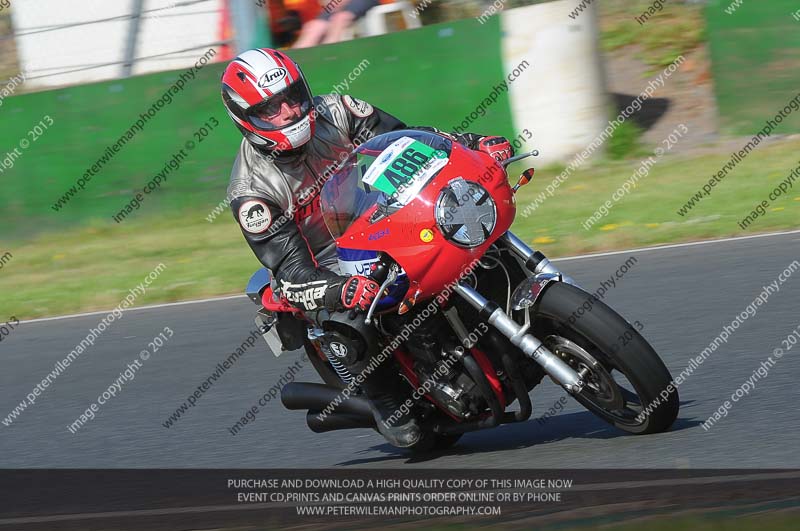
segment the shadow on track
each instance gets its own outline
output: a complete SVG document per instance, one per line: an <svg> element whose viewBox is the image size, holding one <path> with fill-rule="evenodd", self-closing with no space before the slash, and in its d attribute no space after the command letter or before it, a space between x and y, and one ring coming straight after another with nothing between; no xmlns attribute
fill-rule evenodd
<svg viewBox="0 0 800 531"><path fill-rule="evenodd" d="M452 448L445 451L417 455L385 444L365 448L361 453L382 452L382 456L341 462L334 466L356 466L365 464L401 460L405 460L405 464L414 465L434 461L439 458L447 456L469 456L500 451L523 449L535 446L554 443L569 439L592 439L607 440L621 437L632 438L636 437L615 428L587 411L549 417L544 423L534 419L522 423L508 424L487 431L469 433ZM648 439L660 436L664 436L699 426L701 422L694 419L679 417L667 433L644 436ZM690 404L695 401L686 401L681 404Z"/></svg>

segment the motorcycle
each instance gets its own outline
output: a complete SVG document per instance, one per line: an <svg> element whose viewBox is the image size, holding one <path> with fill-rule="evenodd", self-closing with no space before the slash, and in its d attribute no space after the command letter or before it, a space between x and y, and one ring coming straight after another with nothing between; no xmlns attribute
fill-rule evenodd
<svg viewBox="0 0 800 531"><path fill-rule="evenodd" d="M320 189L320 205L324 219L336 243L342 274L368 274L380 284L380 291L365 315L332 314L321 326L307 319L303 347L323 383L293 382L285 385L280 398L289 410L307 410L307 424L313 432L376 427L371 402L359 393L360 376L347 369L362 359L367 374L374 363L386 363L407 382L404 406L414 412L424 435L412 451L443 450L453 445L465 433L528 420L533 412L529 392L547 376L592 413L629 434L648 434L666 431L678 416L678 391L665 392L673 378L657 354L635 327L597 298L578 287L575 282L509 230L516 214L516 191L531 180L535 170L528 168L511 187L506 169L510 163L539 154L534 150L499 163L486 153L470 150L442 135L424 131L404 130L379 135L358 146ZM276 292L267 269L255 273L246 292L260 307L256 321L274 353L284 348L275 324L288 317L301 320L304 315Z"/></svg>

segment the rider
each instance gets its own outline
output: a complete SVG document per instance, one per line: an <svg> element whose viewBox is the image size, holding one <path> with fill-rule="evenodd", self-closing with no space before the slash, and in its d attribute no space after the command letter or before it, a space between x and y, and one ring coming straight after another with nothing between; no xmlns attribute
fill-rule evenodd
<svg viewBox="0 0 800 531"><path fill-rule="evenodd" d="M322 311L366 311L377 294L380 285L366 276L341 276L334 242L324 223L319 206L319 190L324 182L355 147L376 135L409 127L401 121L364 101L345 95L330 94L313 97L298 65L281 51L265 48L246 51L232 61L222 75L222 99L229 115L244 137L232 170L228 193L233 213L248 243L263 265L271 270L284 296L297 307L314 316ZM367 397L373 402L378 430L396 447L409 447L420 439L420 430L413 415L407 414L390 426L382 421L398 413L398 378L384 369L369 375L362 386ZM480 149L501 161L513 155L511 144L503 137L485 137L470 133L450 135L431 127L413 127L442 134L472 149ZM281 336L286 346L290 326L284 318ZM298 348L302 343L303 327L295 335L301 343L287 346Z"/></svg>

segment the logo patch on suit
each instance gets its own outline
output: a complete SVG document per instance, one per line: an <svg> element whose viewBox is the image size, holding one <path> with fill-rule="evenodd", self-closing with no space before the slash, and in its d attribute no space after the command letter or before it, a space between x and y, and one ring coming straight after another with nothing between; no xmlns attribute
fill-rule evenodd
<svg viewBox="0 0 800 531"><path fill-rule="evenodd" d="M362 100L357 99L347 95L341 97L345 106L356 116L362 118L369 116L373 113L374 109L372 105Z"/></svg>
<svg viewBox="0 0 800 531"><path fill-rule="evenodd" d="M288 301L302 305L305 310L313 310L319 307L318 302L324 298L328 283L327 281L315 281L298 284L293 284L281 279L280 281L282 285L281 291Z"/></svg>
<svg viewBox="0 0 800 531"><path fill-rule="evenodd" d="M271 223L271 216L268 207L263 201L257 200L248 200L239 207L238 218L241 226L248 232L254 234L262 233L267 230Z"/></svg>

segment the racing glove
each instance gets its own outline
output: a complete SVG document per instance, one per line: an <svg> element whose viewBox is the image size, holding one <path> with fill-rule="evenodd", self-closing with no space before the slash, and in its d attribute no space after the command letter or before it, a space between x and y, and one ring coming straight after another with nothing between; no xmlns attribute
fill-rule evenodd
<svg viewBox="0 0 800 531"><path fill-rule="evenodd" d="M325 304L326 308L335 311L339 310L366 311L377 296L380 286L377 282L367 277L359 275L356 275L345 278L342 282L338 282L331 285L326 292L325 299Z"/></svg>
<svg viewBox="0 0 800 531"><path fill-rule="evenodd" d="M330 311L339 311L350 310L354 313L358 311L366 311L377 295L380 286L376 281L364 276L356 275L348 277L336 276L332 279L319 280L296 284L283 281L281 291L290 303L307 311L316 310L324 308Z"/></svg>
<svg viewBox="0 0 800 531"><path fill-rule="evenodd" d="M481 139L478 144L478 150L482 151L490 155L499 162L506 160L512 157L514 153L513 148L510 143L506 138L499 136L488 136Z"/></svg>

